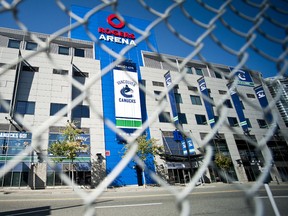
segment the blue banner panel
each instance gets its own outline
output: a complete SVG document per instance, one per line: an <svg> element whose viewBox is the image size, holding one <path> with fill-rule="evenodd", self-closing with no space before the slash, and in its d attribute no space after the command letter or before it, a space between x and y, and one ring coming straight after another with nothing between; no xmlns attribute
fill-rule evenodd
<svg viewBox="0 0 288 216"><path fill-rule="evenodd" d="M212 129L214 127L215 123L214 113L213 109L212 104L205 100L204 99L204 103L208 117L209 123ZM200 88L201 93L207 97L209 97L209 95L208 91L204 77L201 77L201 78L197 80Z"/></svg>
<svg viewBox="0 0 288 216"><path fill-rule="evenodd" d="M239 119L240 125L242 128L244 132L247 132L248 131L248 127L247 123L242 107L238 94L234 91L231 91L230 93L235 109ZM229 90L231 85L231 84L228 84L227 86Z"/></svg>
<svg viewBox="0 0 288 216"><path fill-rule="evenodd" d="M178 114L176 104L175 98L174 91L172 88L168 93L170 105L171 107L173 120L176 126L177 125L179 124ZM167 88L172 84L172 81L171 76L169 70L164 76Z"/></svg>
<svg viewBox="0 0 288 216"><path fill-rule="evenodd" d="M249 86L254 87L254 83L251 77L249 72L244 70L239 70L235 73L235 76L239 77L238 78L238 83L236 84L244 86ZM231 71L235 68L231 67L230 68Z"/></svg>
<svg viewBox="0 0 288 216"><path fill-rule="evenodd" d="M254 90L258 99L259 102L263 110L264 109L268 106L268 101L262 85L255 87ZM267 121L267 122L269 125L272 124L273 120L273 116L272 116L271 112L267 112L269 113L265 113L265 118Z"/></svg>
<svg viewBox="0 0 288 216"><path fill-rule="evenodd" d="M184 155L188 155L188 152L187 147L188 145L189 151L189 155L194 154L195 154L195 151L193 143L191 138L186 138L186 142L185 139L181 140L181 141L183 152Z"/></svg>

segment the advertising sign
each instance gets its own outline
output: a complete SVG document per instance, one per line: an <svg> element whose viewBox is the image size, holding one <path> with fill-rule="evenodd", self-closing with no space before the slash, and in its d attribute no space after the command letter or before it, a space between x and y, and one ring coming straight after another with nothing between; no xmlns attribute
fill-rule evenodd
<svg viewBox="0 0 288 216"><path fill-rule="evenodd" d="M114 82L115 107L116 127L123 128L133 128L137 129L142 127L141 109L140 100L139 88L138 83L138 76L136 70L136 64L123 64L118 66L113 70Z"/></svg>
<svg viewBox="0 0 288 216"><path fill-rule="evenodd" d="M173 120L176 125L179 124L178 114L176 104L175 98L174 91L172 88L168 93L168 95L170 106L171 107ZM169 71L165 74L164 75L166 85L167 89L172 83L172 81L171 76Z"/></svg>
<svg viewBox="0 0 288 216"><path fill-rule="evenodd" d="M189 150L189 154L195 154L195 151L193 143L191 138L186 138L186 140L185 142L185 139L181 140L181 141L183 152L184 155L188 155L188 153L186 143L187 141L187 143Z"/></svg>
<svg viewBox="0 0 288 216"><path fill-rule="evenodd" d="M205 100L204 99L204 103L208 117L209 123L212 129L214 127L215 123L214 113L213 109L212 104ZM207 90L206 83L204 77L200 77L202 78L198 79L198 83L200 88L201 93L207 97L209 97L208 88Z"/></svg>
<svg viewBox="0 0 288 216"><path fill-rule="evenodd" d="M268 106L268 101L262 85L255 87L254 90L258 99L259 102L263 110L264 109ZM271 112L267 113L265 115L266 121L267 119L268 124L271 124L273 120L273 116L272 116Z"/></svg>
<svg viewBox="0 0 288 216"><path fill-rule="evenodd" d="M238 92L232 91L230 93L233 103L235 109L239 119L240 125L242 128L244 132L247 132L248 131L248 127L247 123L242 107L239 97L237 93ZM227 86L229 90L231 85L231 84L228 84Z"/></svg>
<svg viewBox="0 0 288 216"><path fill-rule="evenodd" d="M238 70L235 74L236 77L237 75L238 79L238 85L247 86L249 86L254 87L254 83L248 71L242 70ZM230 67L231 72L234 68Z"/></svg>

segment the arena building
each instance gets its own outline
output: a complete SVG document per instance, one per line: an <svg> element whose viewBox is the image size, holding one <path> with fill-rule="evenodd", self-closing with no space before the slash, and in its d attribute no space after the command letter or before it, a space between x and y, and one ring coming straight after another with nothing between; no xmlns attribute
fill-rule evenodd
<svg viewBox="0 0 288 216"><path fill-rule="evenodd" d="M41 188L64 185L58 173L63 172L72 177L71 172L75 173L74 178L77 184L95 186L118 164L122 157L125 140L104 123L102 116L113 123L127 135L132 134L144 124L154 113L161 101L159 97L184 69L179 67L185 58L152 52L149 47L153 46L157 51L157 45L153 31L149 35L149 43L137 32L132 30L116 15L105 12L99 12L92 16L87 27L102 45L93 41L82 26L71 30L69 38L61 37L51 40L49 50L41 51L41 46L33 41L28 33L18 30L0 28L0 78L1 103L0 108L0 166L4 166L31 143L33 128L39 127L46 122L51 126L41 135L41 147L23 161L18 164L0 180L1 186L10 187L27 186ZM165 109L145 131L148 138L156 138L166 151L157 160L157 167L152 162L153 156L145 162L151 170L161 172L171 184L186 184L201 164L202 156L197 140L202 140L211 130L219 118L215 107L200 96L205 95L216 104L227 94L229 87L229 75L233 69L228 66L215 64L207 65L199 61L190 60L185 65L185 81L177 82L167 96L170 103ZM228 172L236 182L254 181L261 171L264 156L246 141L246 135L258 142L267 132L270 123L264 119L262 111L272 97L259 78L261 73L242 70L236 73L240 79L237 88L241 95L233 94L223 102L228 109L227 124L220 128L216 136L211 142L215 152L220 152L232 159L233 165ZM71 168L70 160L58 163L57 169L53 169L44 161L39 160L37 153L50 155L47 151L50 144L57 140L61 140L63 130L67 123L75 123L83 132L79 138L89 148L85 151L80 152L74 162L75 167ZM268 143L275 158L270 177L274 181L287 181L288 171L288 141L282 134L287 133L287 124L279 117L277 134ZM132 161L115 180L112 186L139 185L144 184L140 168ZM211 165L201 180L207 182L225 181ZM125 16L126 22L144 30L150 22ZM166 116L172 116L175 123L181 125L184 131L191 135L192 139L183 137L169 121ZM72 11L82 18L90 9L73 6ZM50 41L53 35L33 33L43 41ZM85 88L90 88L86 100L79 100ZM12 63L26 55L31 56L16 65ZM146 172L146 184L155 183ZM14 117L20 114L26 127ZM120 54L125 57L126 61L118 61ZM96 82L91 83L91 77L99 77ZM139 83L146 89L139 89ZM70 109L72 100L75 107ZM108 53L104 46L112 50ZM128 45L127 51L121 50ZM164 56L171 64L163 60ZM218 70L211 70L211 65ZM71 83L71 78L77 81ZM280 115L276 108L276 115Z"/></svg>

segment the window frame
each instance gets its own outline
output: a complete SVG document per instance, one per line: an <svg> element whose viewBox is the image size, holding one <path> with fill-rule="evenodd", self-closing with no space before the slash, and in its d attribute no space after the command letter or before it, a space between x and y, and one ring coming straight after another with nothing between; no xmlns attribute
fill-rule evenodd
<svg viewBox="0 0 288 216"><path fill-rule="evenodd" d="M74 56L81 57L85 57L85 49L78 48L74 48ZM80 51L81 54L79 54Z"/></svg>
<svg viewBox="0 0 288 216"><path fill-rule="evenodd" d="M58 49L58 54L63 55L68 55L69 57L70 52L70 48L65 46L59 46ZM63 52L65 50L69 52L67 53L68 52Z"/></svg>
<svg viewBox="0 0 288 216"><path fill-rule="evenodd" d="M197 75L202 76L203 76L203 72L202 68L195 68L195 71Z"/></svg>
<svg viewBox="0 0 288 216"><path fill-rule="evenodd" d="M180 93L174 93L175 101L176 104L182 104L183 102L182 97Z"/></svg>
<svg viewBox="0 0 288 216"><path fill-rule="evenodd" d="M179 122L181 124L188 124L186 114L184 113L177 113Z"/></svg>
<svg viewBox="0 0 288 216"><path fill-rule="evenodd" d="M4 106L0 104L0 113L9 113L9 109L7 110L3 107ZM4 100L6 99L2 100L9 104L9 108L10 106L11 101L9 100Z"/></svg>
<svg viewBox="0 0 288 216"><path fill-rule="evenodd" d="M257 119L257 122L260 128L263 129L267 129L268 128L268 124L265 119ZM264 123L266 124L261 124Z"/></svg>
<svg viewBox="0 0 288 216"><path fill-rule="evenodd" d="M201 97L197 95L190 95L190 98L192 105L198 105L202 106L202 104Z"/></svg>
<svg viewBox="0 0 288 216"><path fill-rule="evenodd" d="M34 115L35 113L35 107L36 103L33 101L17 101L16 106L16 113L20 114L21 115Z"/></svg>
<svg viewBox="0 0 288 216"><path fill-rule="evenodd" d="M170 118L170 112L162 112L160 114L159 112L158 119L160 123L170 123L170 119L166 119L165 115L164 117L164 113L166 113Z"/></svg>
<svg viewBox="0 0 288 216"><path fill-rule="evenodd" d="M28 42L30 41L26 42L25 49L26 50L28 50L37 51L38 45L38 44L34 42ZM30 45L33 47L31 48L27 47Z"/></svg>
<svg viewBox="0 0 288 216"><path fill-rule="evenodd" d="M67 106L67 104L55 103L50 103L50 116L56 116L56 113ZM67 111L65 115L62 116L67 117ZM66 108L67 110L67 107Z"/></svg>
<svg viewBox="0 0 288 216"><path fill-rule="evenodd" d="M235 117L227 117L229 125L229 126L234 127L239 127L239 123L237 118Z"/></svg>
<svg viewBox="0 0 288 216"><path fill-rule="evenodd" d="M8 42L8 46L6 47L16 49L20 49L21 43L21 41L19 40L13 39L9 39ZM17 46L12 45L15 43L16 44L17 42Z"/></svg>
<svg viewBox="0 0 288 216"><path fill-rule="evenodd" d="M223 79L221 73L214 71L215 77L215 78L219 79Z"/></svg>
<svg viewBox="0 0 288 216"><path fill-rule="evenodd" d="M154 81L152 81L152 85L155 86L165 87L164 86L164 82Z"/></svg>
<svg viewBox="0 0 288 216"><path fill-rule="evenodd" d="M199 114L195 114L195 117L197 125L208 125L208 123L205 115ZM206 121L203 121L204 120Z"/></svg>
<svg viewBox="0 0 288 216"><path fill-rule="evenodd" d="M78 105L74 107L72 111L72 116L75 118L90 118L90 107L87 105Z"/></svg>

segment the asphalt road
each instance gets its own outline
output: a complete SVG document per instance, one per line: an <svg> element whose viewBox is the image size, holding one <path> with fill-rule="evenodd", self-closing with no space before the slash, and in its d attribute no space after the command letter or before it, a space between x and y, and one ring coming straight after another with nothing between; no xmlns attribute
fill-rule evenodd
<svg viewBox="0 0 288 216"><path fill-rule="evenodd" d="M109 190L102 195L93 205L97 215L103 216L110 215L122 216L133 215L137 216L164 215L179 215L174 196L167 191L161 188L150 188L146 189L130 188L129 189L113 190ZM10 192L0 192L0 215L56 215L63 216L84 215L84 206L81 198L70 190L55 190ZM222 184L220 185L207 185L203 187L197 187L188 197L191 210L191 215L205 215L226 216L254 215L251 209L244 199L243 192L230 185ZM281 215L288 215L287 202L288 204L288 184L284 185L279 185L270 186L272 192L277 206ZM275 215L263 186L259 193L258 199L262 199L264 206L264 215Z"/></svg>

